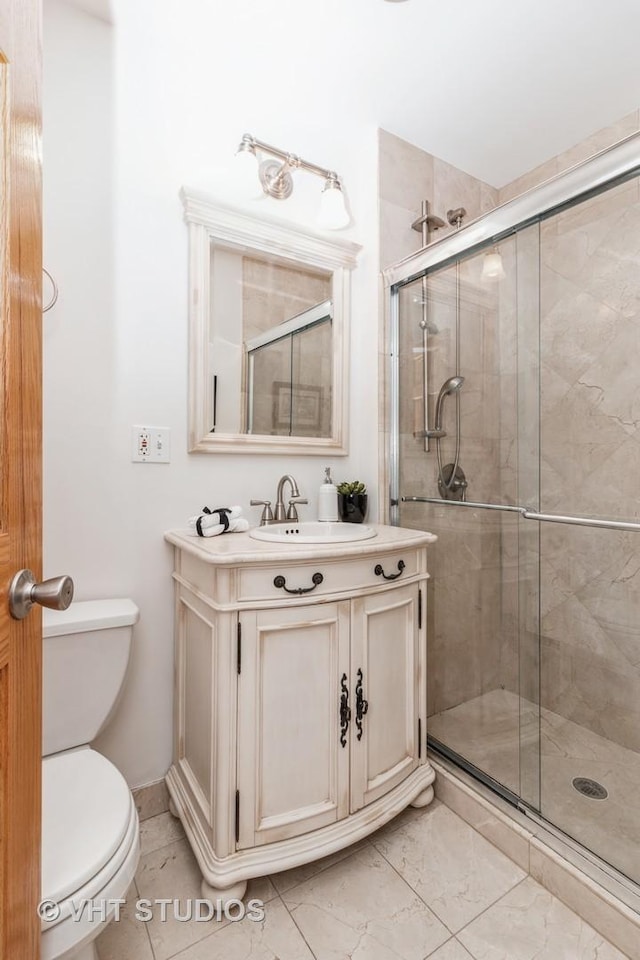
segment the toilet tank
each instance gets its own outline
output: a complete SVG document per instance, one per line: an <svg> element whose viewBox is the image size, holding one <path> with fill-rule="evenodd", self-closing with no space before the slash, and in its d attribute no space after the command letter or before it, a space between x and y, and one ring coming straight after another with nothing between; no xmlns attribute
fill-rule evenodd
<svg viewBox="0 0 640 960"><path fill-rule="evenodd" d="M130 598L73 602L65 612L43 609L43 756L92 742L109 719L121 690L130 654L132 630L140 615L136 605Z"/></svg>

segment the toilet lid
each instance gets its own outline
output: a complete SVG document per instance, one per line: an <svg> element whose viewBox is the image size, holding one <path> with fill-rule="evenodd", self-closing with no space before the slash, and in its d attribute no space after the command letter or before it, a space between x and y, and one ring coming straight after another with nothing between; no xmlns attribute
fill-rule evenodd
<svg viewBox="0 0 640 960"><path fill-rule="evenodd" d="M117 851L125 836L131 816L132 800L128 785L118 770L104 756L89 748L85 747L44 758L42 764L43 779L42 856L42 897L59 903L77 891L103 868Z"/></svg>

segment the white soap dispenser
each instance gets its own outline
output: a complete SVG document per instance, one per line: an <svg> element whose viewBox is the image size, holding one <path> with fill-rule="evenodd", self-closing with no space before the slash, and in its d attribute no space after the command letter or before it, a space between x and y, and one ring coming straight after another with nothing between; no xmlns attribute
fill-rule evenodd
<svg viewBox="0 0 640 960"><path fill-rule="evenodd" d="M337 489L332 481L329 466L325 470L325 480L319 489L318 510L318 520L323 522L338 521L338 512Z"/></svg>

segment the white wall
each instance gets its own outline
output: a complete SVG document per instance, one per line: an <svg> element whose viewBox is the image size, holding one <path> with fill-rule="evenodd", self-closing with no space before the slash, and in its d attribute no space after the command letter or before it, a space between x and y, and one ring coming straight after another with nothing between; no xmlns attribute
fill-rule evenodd
<svg viewBox="0 0 640 960"><path fill-rule="evenodd" d="M248 132L340 173L347 187L355 227L344 234L365 245L353 284L350 457L329 461L336 479L360 477L371 487L371 519L377 513L377 290L376 127L364 120L347 50L329 49L301 3L290 0L253 9L241 2L212 4L207 0L122 0L115 5L115 28L59 0L45 0L45 262L60 285L60 302L45 318L45 469L44 538L46 575L72 573L78 598L132 596L142 610L126 687L116 716L98 746L117 763L134 787L161 777L170 763L172 715L172 555L161 534L207 504L241 503L257 522L258 510L248 506L249 498L273 495L280 474L292 471L311 503L306 516L312 516L325 462L316 458L188 455L186 451L187 369L187 240L178 193L181 184L204 187L232 200L228 169L241 134ZM169 466L130 463L130 433L133 423L170 427L173 459ZM293 198L274 208L289 219L312 225L321 180L299 173ZM339 16L339 0L326 0L322 19ZM289 60L292 44L307 57L304 69Z"/></svg>

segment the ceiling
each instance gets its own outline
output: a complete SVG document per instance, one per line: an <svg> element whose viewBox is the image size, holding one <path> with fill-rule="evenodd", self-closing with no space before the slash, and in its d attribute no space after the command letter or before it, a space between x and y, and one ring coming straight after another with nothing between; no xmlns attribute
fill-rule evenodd
<svg viewBox="0 0 640 960"><path fill-rule="evenodd" d="M305 96L311 111L322 98L337 111L348 101L350 114L363 118L361 123L378 125L492 184L499 187L640 106L640 62L637 55L640 32L640 0L408 0L401 2L366 0L280 0L275 6L260 0L181 0L179 11L223 41L235 69L255 72L258 91L268 76L270 90L277 90L285 110L292 105L303 111ZM147 8L149 20L176 0L71 0L94 15L110 21L112 5L117 7L133 2Z"/></svg>

